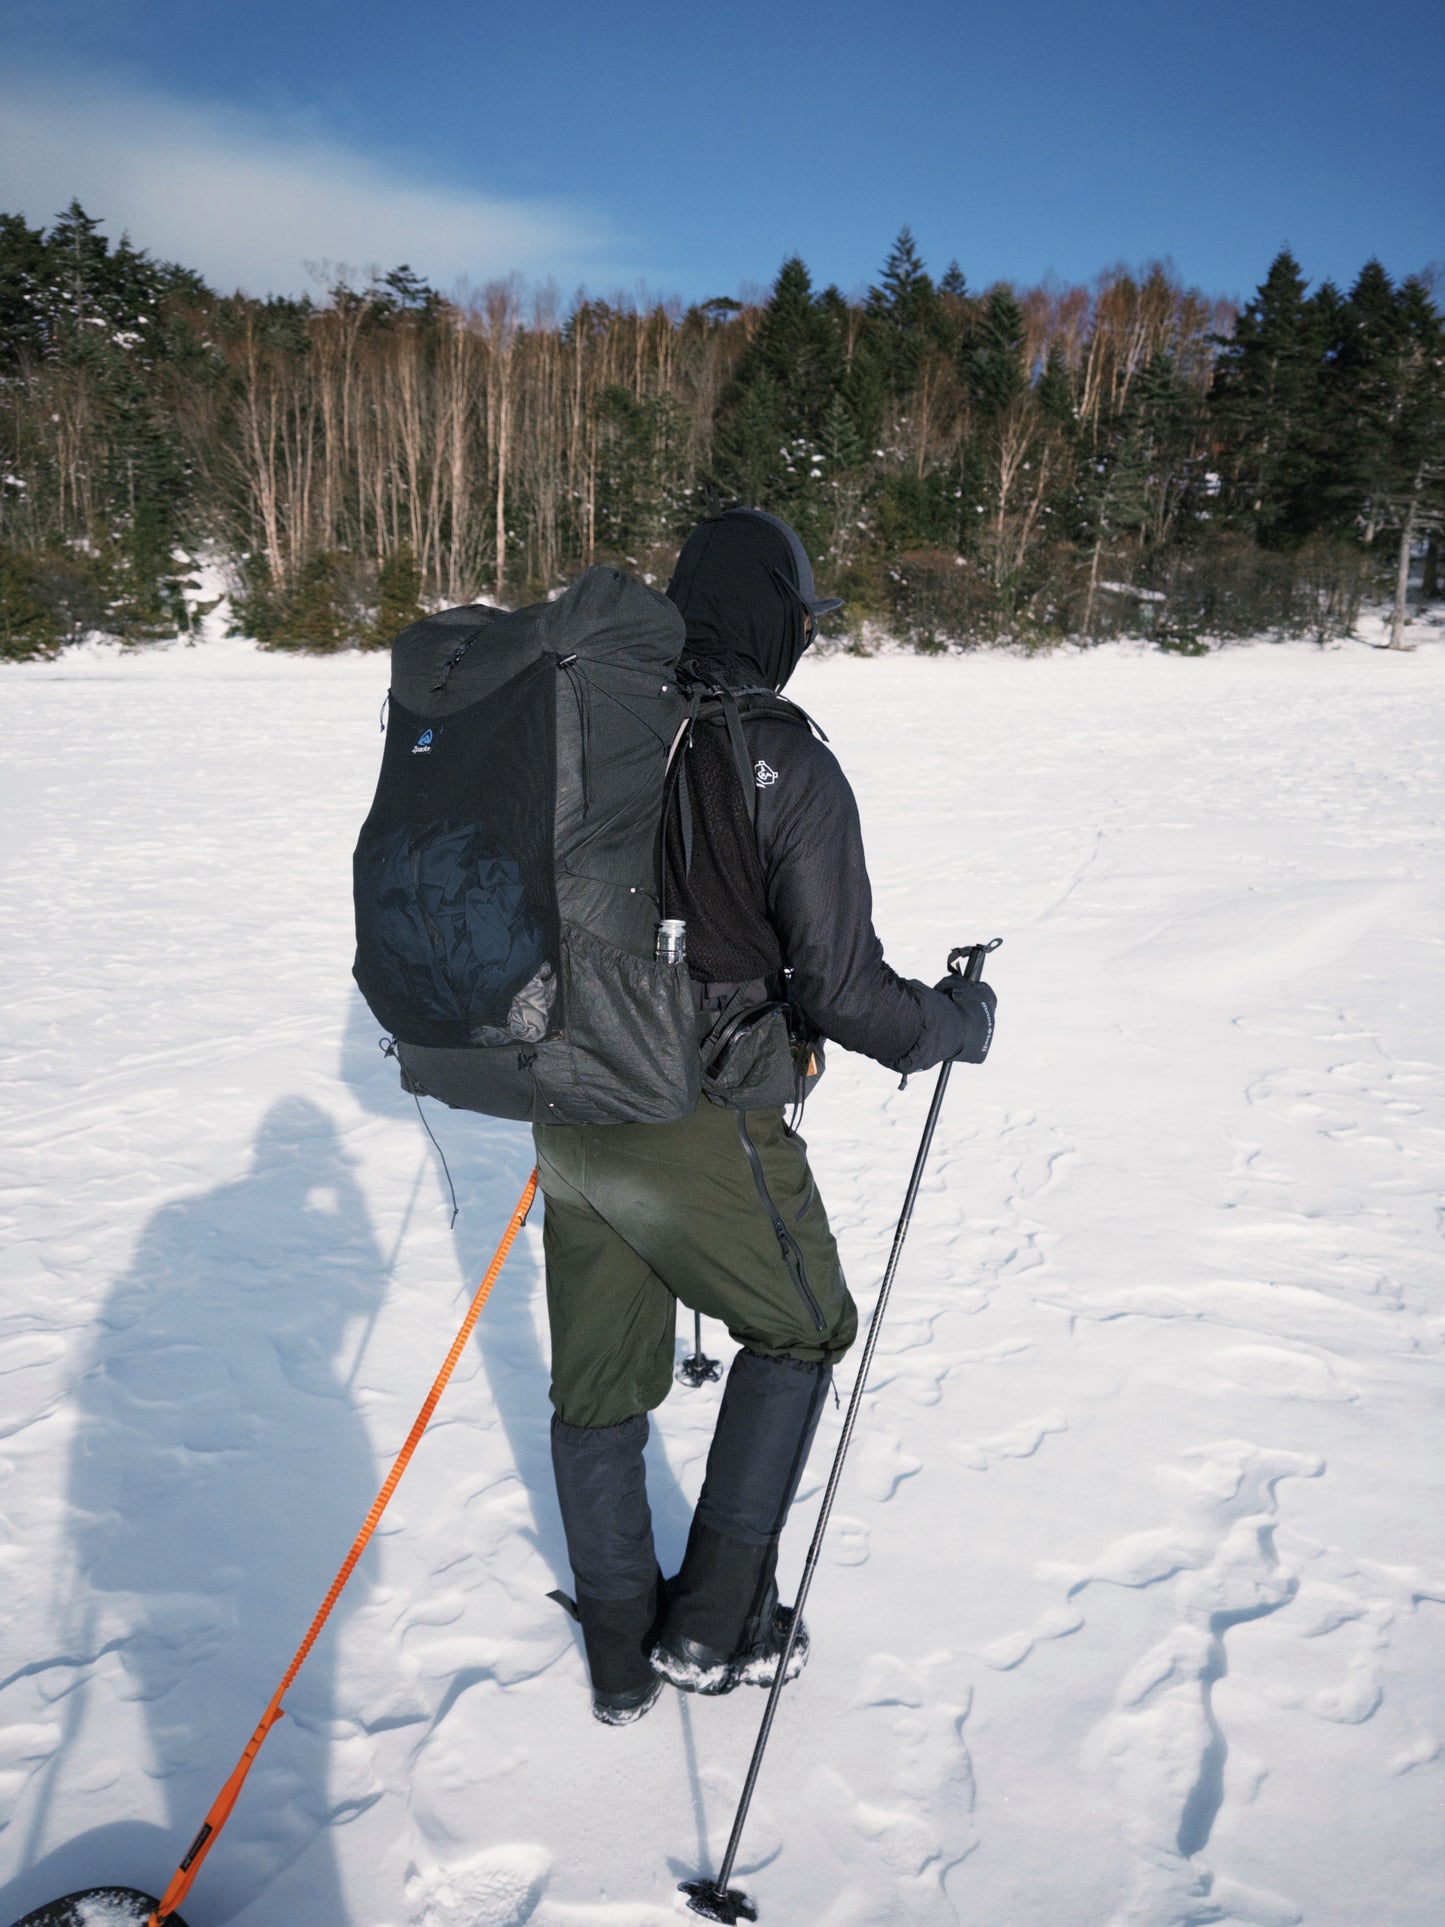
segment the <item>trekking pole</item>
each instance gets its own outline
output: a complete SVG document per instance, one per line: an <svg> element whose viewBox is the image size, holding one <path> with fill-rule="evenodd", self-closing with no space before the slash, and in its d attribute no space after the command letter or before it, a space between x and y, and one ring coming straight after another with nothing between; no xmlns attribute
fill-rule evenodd
<svg viewBox="0 0 1445 1927"><path fill-rule="evenodd" d="M941 1066L852 1391L794 1605L786 1639L766 1705L721 1867L713 1880L701 1878L680 1883L678 1890L688 1895L688 1908L706 1919L734 1927L738 1921L757 1921L757 1907L743 1890L727 1888L802 1619L802 1612L813 1578L880 1333L902 1247L906 1236L953 1064L947 1060ZM997 937L989 942L956 949L950 953L948 970L970 981L980 980L986 958L1002 942Z"/></svg>
<svg viewBox="0 0 1445 1927"><path fill-rule="evenodd" d="M235 1805L249 1771L272 1727L284 1716L283 1698L296 1678L376 1528L433 1414L534 1200L539 1178L534 1169L431 1389L328 1592L252 1736L145 1926L164 1927L184 1900L205 1859Z"/></svg>
<svg viewBox="0 0 1445 1927"><path fill-rule="evenodd" d="M675 1375L678 1381L696 1389L705 1383L715 1381L720 1378L722 1369L720 1362L705 1355L702 1348L701 1313L695 1311L694 1353L679 1363Z"/></svg>

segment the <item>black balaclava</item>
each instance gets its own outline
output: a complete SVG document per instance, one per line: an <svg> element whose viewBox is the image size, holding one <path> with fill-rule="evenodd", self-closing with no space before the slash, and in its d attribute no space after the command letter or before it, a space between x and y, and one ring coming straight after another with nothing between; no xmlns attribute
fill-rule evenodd
<svg viewBox="0 0 1445 1927"><path fill-rule="evenodd" d="M838 607L837 600L816 598L809 563L801 542L786 523L762 511L738 509L704 522L690 535L682 549L666 593L683 615L686 626L685 657L693 657L734 685L758 684L778 690L787 682L808 644L804 616Z"/></svg>

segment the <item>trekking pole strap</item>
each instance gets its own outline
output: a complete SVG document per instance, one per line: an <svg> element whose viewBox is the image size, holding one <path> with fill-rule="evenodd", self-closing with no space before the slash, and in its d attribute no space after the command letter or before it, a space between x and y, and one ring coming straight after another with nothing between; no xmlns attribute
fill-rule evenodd
<svg viewBox="0 0 1445 1927"><path fill-rule="evenodd" d="M449 1381L515 1241L528 1216L538 1188L538 1172L534 1167L502 1238L421 1409L328 1592L243 1753L212 1806L146 1926L162 1927L180 1907L234 1806L251 1767L272 1727L284 1716L283 1698L296 1678L375 1531Z"/></svg>

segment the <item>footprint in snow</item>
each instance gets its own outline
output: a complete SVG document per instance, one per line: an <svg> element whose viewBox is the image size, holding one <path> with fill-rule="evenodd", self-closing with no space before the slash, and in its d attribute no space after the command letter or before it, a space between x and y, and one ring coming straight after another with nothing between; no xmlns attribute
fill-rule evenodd
<svg viewBox="0 0 1445 1927"><path fill-rule="evenodd" d="M830 1523L830 1530L824 1546L824 1558L833 1566L854 1567L866 1564L871 1556L870 1533L868 1526L854 1516L835 1513Z"/></svg>
<svg viewBox="0 0 1445 1927"><path fill-rule="evenodd" d="M866 1780L854 1786L837 1769L825 1768L814 1779L809 1804L843 1867L864 1865L888 1878L898 1899L897 1919L917 1924L953 1922L957 1917L947 1890L948 1875L978 1844L974 1825L975 1783L964 1731L971 1704L971 1689L950 1653L940 1653L913 1664L882 1652L864 1661L850 1717L867 1722Z"/></svg>
<svg viewBox="0 0 1445 1927"><path fill-rule="evenodd" d="M539 1846L510 1845L490 1849L469 1859L413 1872L407 1883L406 1894L410 1927L520 1927L532 1919L552 1869L549 1855Z"/></svg>
<svg viewBox="0 0 1445 1927"><path fill-rule="evenodd" d="M8 1824L23 1791L31 1777L45 1765L60 1744L62 1733L60 1726L31 1723L17 1723L0 1733L0 1829Z"/></svg>
<svg viewBox="0 0 1445 1927"><path fill-rule="evenodd" d="M916 1405L926 1408L934 1407L942 1402L945 1384L955 1369L951 1364L939 1365L920 1362L906 1364L889 1369L886 1362L881 1368L876 1365L870 1380L870 1391L876 1395L887 1392L895 1399L907 1398Z"/></svg>
<svg viewBox="0 0 1445 1927"><path fill-rule="evenodd" d="M1038 1643L1067 1637L1083 1628L1084 1618L1070 1603L1045 1608L1028 1627L1011 1631L976 1649L976 1656L997 1672L1011 1671L1028 1657Z"/></svg>
<svg viewBox="0 0 1445 1927"><path fill-rule="evenodd" d="M880 1503L890 1500L901 1483L922 1469L922 1461L905 1452L897 1435L889 1432L869 1433L858 1450L855 1477L856 1488L864 1497Z"/></svg>
<svg viewBox="0 0 1445 1927"><path fill-rule="evenodd" d="M1265 1690L1274 1705L1302 1708L1317 1718L1336 1725L1360 1725L1370 1719L1383 1701L1385 1669L1392 1630L1398 1617L1413 1612L1421 1601L1439 1595L1424 1575L1403 1566L1364 1572L1332 1551L1325 1556L1336 1561L1335 1577L1320 1569L1305 1580L1292 1617L1296 1639L1305 1643L1305 1664L1292 1663L1286 1676L1271 1678Z"/></svg>
<svg viewBox="0 0 1445 1927"><path fill-rule="evenodd" d="M1414 1742L1397 1754L1390 1764L1389 1770L1392 1775L1399 1777L1419 1767L1433 1763L1440 1756L1441 1748L1439 1740L1429 1733L1422 1733Z"/></svg>
<svg viewBox="0 0 1445 1927"><path fill-rule="evenodd" d="M1037 1452L1047 1436L1062 1433L1068 1429L1068 1418L1061 1412L1054 1410L1029 1420L1023 1420L1003 1431L981 1440L953 1440L949 1447L950 1455L972 1470L985 1471L1000 1460L1030 1458Z"/></svg>
<svg viewBox="0 0 1445 1927"><path fill-rule="evenodd" d="M1206 1387L1221 1381L1228 1386L1277 1398L1291 1398L1324 1402L1354 1402L1360 1395L1346 1377L1346 1369L1320 1353L1301 1346L1292 1347L1255 1343L1237 1345L1219 1351L1199 1375L1199 1382Z"/></svg>
<svg viewBox="0 0 1445 1927"><path fill-rule="evenodd" d="M1122 1832L1135 1857L1134 1891L1108 1927L1155 1927L1164 1920L1185 1927L1216 1921L1248 1923L1248 1927L1291 1927L1301 1916L1280 1896L1227 1881L1200 1861L1225 1798L1225 1767L1230 1745L1213 1708L1214 1685L1228 1673L1227 1636L1291 1603L1300 1583L1275 1552L1276 1486L1285 1477L1316 1477L1324 1468L1316 1458L1231 1440L1188 1453L1186 1465L1168 1468L1167 1488L1175 1494L1175 1519L1165 1527L1126 1536L1071 1579L1070 1600L1098 1582L1139 1589L1169 1583L1179 1616L1173 1628L1128 1671L1116 1690L1113 1708L1093 1736L1090 1753L1117 1784Z"/></svg>

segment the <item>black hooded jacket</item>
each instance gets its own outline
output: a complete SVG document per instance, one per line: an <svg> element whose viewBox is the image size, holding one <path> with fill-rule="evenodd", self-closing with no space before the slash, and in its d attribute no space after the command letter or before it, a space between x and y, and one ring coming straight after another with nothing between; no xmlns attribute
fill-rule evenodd
<svg viewBox="0 0 1445 1927"><path fill-rule="evenodd" d="M756 794L755 855L739 831L738 774L722 730L699 731L694 785L698 819L691 869L683 872L675 836L669 839L669 910L688 919L688 957L710 1003L755 975L760 994L776 994L785 967L791 1000L822 1035L903 1073L925 1069L954 1054L964 1041L964 1021L950 999L920 982L902 979L888 966L872 924L872 899L855 796L833 753L803 723L762 715L744 723ZM683 660L700 676L736 689L781 689L807 646L806 615L818 605L805 553L786 525L752 511L733 511L701 525L685 544L667 592L684 617L688 636Z"/></svg>

